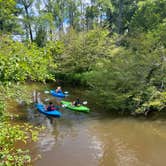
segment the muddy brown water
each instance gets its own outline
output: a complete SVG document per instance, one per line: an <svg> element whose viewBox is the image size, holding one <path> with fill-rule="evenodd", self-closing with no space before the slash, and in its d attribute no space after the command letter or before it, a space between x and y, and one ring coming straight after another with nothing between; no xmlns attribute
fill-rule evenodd
<svg viewBox="0 0 166 166"><path fill-rule="evenodd" d="M121 118L117 117L113 117L108 114L103 115L102 111L96 111L94 106L95 101L88 101L88 105L93 110L88 114L75 112L62 108L60 109L63 115L61 118L49 118L41 114L31 106L26 106L26 108L13 108L14 111L22 113L21 115L22 119L20 121L28 122L37 126L42 125L46 127L39 135L39 140L35 143L30 144L31 153L34 158L37 154L41 154L41 159L35 160L33 163L34 166L96 166L166 166L166 124L165 120L157 119L159 120L136 119L132 117L125 117ZM72 100L78 96L83 96L85 90L66 88L71 94L66 100ZM42 98L43 102L46 98L58 104L59 100L48 94L43 93ZM45 88L42 87L41 94Z"/></svg>

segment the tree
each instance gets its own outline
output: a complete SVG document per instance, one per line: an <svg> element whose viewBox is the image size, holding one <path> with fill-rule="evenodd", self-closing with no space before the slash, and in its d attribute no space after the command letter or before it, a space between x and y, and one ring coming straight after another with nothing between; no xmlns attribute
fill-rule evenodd
<svg viewBox="0 0 166 166"><path fill-rule="evenodd" d="M137 10L137 3L141 0L117 0L111 0L111 4L109 8L107 8L106 12L107 18L109 25L113 31L119 34L124 34L126 30L127 32L129 29L129 25L132 19L132 18Z"/></svg>
<svg viewBox="0 0 166 166"><path fill-rule="evenodd" d="M33 42L33 37L32 22L33 20L32 9L31 9L34 2L34 0L17 0L18 5L21 7L23 13L22 14L23 18L23 22L25 26L27 39L28 37L29 35L30 37L30 41Z"/></svg>
<svg viewBox="0 0 166 166"><path fill-rule="evenodd" d="M79 21L80 23L80 10L79 12L80 3L79 1L69 0L67 2L67 4L68 8L67 6L68 16L67 14L69 21L70 27L74 27L72 28L79 30L80 28Z"/></svg>
<svg viewBox="0 0 166 166"><path fill-rule="evenodd" d="M142 32L142 31L146 32L155 28L159 25L158 24L162 23L165 18L166 14L166 4L165 0L155 0L153 1L149 0L144 2L143 1L138 4L138 9L133 17L130 26L130 30L132 34L133 31Z"/></svg>
<svg viewBox="0 0 166 166"><path fill-rule="evenodd" d="M94 20L98 18L99 14L99 10L97 6L88 6L86 9L86 16L85 14L87 24L87 28L88 30L93 29L95 23L97 23L97 19L96 21Z"/></svg>
<svg viewBox="0 0 166 166"><path fill-rule="evenodd" d="M17 32L19 27L18 28L17 15L18 11L16 7L16 3L15 0L5 1L7 0L0 0L0 31L4 33L11 32L11 33L13 32Z"/></svg>

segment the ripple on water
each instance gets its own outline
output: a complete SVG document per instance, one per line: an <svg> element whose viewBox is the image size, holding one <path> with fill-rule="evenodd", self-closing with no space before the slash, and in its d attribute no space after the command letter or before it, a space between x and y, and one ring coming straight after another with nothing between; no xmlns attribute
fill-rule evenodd
<svg viewBox="0 0 166 166"><path fill-rule="evenodd" d="M91 145L88 147L94 151L94 155L93 153L95 159L98 160L103 157L104 153L103 145L101 141L100 142L96 136L92 136L91 141Z"/></svg>
<svg viewBox="0 0 166 166"><path fill-rule="evenodd" d="M116 156L115 161L117 166L132 166L141 165L144 163L141 163L138 159L136 152L137 151L133 151L135 150L129 148L128 144L126 143L122 140L117 138L113 138L112 141L114 145L114 149L115 155Z"/></svg>

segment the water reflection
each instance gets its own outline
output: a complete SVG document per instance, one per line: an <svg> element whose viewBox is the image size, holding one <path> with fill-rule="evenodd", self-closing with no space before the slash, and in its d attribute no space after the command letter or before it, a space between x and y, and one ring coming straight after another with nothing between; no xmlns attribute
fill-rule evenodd
<svg viewBox="0 0 166 166"><path fill-rule="evenodd" d="M56 142L58 135L58 130L55 131L57 131L55 135L54 132L55 128L56 130L55 126L53 126L54 119L53 121L53 119L45 118L42 122L42 123L46 128L39 136L38 145L37 145L40 151L47 152L45 151L50 151L54 146L54 145Z"/></svg>
<svg viewBox="0 0 166 166"><path fill-rule="evenodd" d="M99 160L102 158L103 158L104 152L104 146L102 142L95 136L92 136L91 139L91 144L89 148L93 150L94 151L93 156L94 159Z"/></svg>
<svg viewBox="0 0 166 166"><path fill-rule="evenodd" d="M115 153L114 151L116 158L115 156L115 161L116 165L121 166L130 166L135 165L139 163L136 153L133 149L130 149L130 146L127 144L122 140L117 138L113 138L112 140L115 150L114 148Z"/></svg>

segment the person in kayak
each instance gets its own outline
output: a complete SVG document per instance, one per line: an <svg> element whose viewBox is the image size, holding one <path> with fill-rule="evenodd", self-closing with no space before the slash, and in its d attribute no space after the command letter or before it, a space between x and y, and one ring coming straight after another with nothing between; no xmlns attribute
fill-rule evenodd
<svg viewBox="0 0 166 166"><path fill-rule="evenodd" d="M54 106L52 102L49 102L49 104L46 109L48 111L50 111L57 110L55 106Z"/></svg>
<svg viewBox="0 0 166 166"><path fill-rule="evenodd" d="M75 106L80 106L81 104L80 99L77 97L75 101L72 102L72 105Z"/></svg>
<svg viewBox="0 0 166 166"><path fill-rule="evenodd" d="M55 91L57 93L62 93L62 90L60 86L59 85Z"/></svg>

